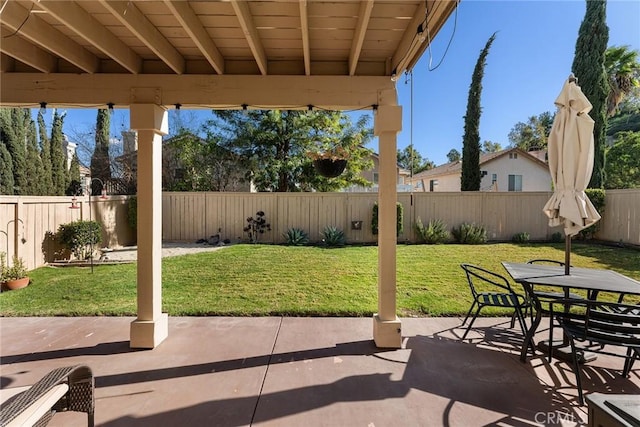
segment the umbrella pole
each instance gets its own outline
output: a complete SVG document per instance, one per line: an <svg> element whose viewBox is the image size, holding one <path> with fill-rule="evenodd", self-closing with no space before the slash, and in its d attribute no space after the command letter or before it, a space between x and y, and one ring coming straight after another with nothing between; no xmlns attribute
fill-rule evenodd
<svg viewBox="0 0 640 427"><path fill-rule="evenodd" d="M565 275L569 275L570 273L570 263L571 243L571 237L572 236L568 235L565 238Z"/></svg>

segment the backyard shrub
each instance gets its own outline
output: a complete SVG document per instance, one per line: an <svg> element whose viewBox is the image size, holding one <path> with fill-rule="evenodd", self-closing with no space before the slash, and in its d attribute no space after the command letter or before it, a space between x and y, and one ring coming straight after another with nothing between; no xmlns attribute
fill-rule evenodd
<svg viewBox="0 0 640 427"><path fill-rule="evenodd" d="M137 228L137 198L138 197L134 196L129 198L127 217L128 223L131 229L136 230Z"/></svg>
<svg viewBox="0 0 640 427"><path fill-rule="evenodd" d="M69 223L60 225L56 234L56 238L62 246L71 251L76 258L82 260L88 259L93 256L92 245L94 249L102 242L102 228L99 222L95 221L87 221L79 220Z"/></svg>
<svg viewBox="0 0 640 427"><path fill-rule="evenodd" d="M602 216L604 212L605 204L605 190L603 189L590 188L585 190L586 195L587 195L599 214ZM599 221L592 225L582 230L579 233L580 238L587 240L588 239L592 239L599 230L600 229L601 221Z"/></svg>
<svg viewBox="0 0 640 427"><path fill-rule="evenodd" d="M561 232L554 232L551 236L551 242L556 243L560 243L564 241L564 240L563 236Z"/></svg>
<svg viewBox="0 0 640 427"><path fill-rule="evenodd" d="M447 242L450 238L450 234L445 223L441 219L430 220L426 227L424 226L419 216L416 221L415 227L418 238L421 241L428 244L438 244Z"/></svg>
<svg viewBox="0 0 640 427"><path fill-rule="evenodd" d="M344 246L346 242L346 239L343 231L333 226L327 226L321 233L323 237L322 242L328 247L337 247Z"/></svg>
<svg viewBox="0 0 640 427"><path fill-rule="evenodd" d="M530 241L530 234L527 232L521 232L513 235L512 240L515 243L526 243Z"/></svg>
<svg viewBox="0 0 640 427"><path fill-rule="evenodd" d="M461 225L452 229L452 234L455 241L462 244L477 244L486 243L487 239L487 235L486 230L482 225L478 225L471 223L462 223Z"/></svg>
<svg viewBox="0 0 640 427"><path fill-rule="evenodd" d="M301 246L306 245L309 241L307 233L303 230L298 228L289 228L283 235L286 241L286 245L295 246Z"/></svg>
<svg viewBox="0 0 640 427"><path fill-rule="evenodd" d="M250 243L257 243L259 235L264 233L267 231L271 231L270 224L266 222L265 215L264 211L257 211L255 217L248 217L246 220L248 224L244 227L243 231L247 233Z"/></svg>
<svg viewBox="0 0 640 427"><path fill-rule="evenodd" d="M403 205L399 202L397 202L397 225L396 223L397 231L397 237L403 233ZM372 218L371 227L372 234L377 235L378 233L378 203L376 202L373 206Z"/></svg>

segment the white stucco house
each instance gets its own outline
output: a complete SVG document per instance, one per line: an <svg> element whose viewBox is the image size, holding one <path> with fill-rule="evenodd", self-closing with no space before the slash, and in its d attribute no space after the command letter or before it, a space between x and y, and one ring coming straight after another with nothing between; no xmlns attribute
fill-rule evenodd
<svg viewBox="0 0 640 427"><path fill-rule="evenodd" d="M517 148L510 148L493 153L481 154L480 159L480 165L482 177L480 191L552 191L552 185L551 176L547 164L538 153L531 154ZM412 186L414 192L452 192L461 191L461 176L462 160L442 165L415 175L407 180Z"/></svg>

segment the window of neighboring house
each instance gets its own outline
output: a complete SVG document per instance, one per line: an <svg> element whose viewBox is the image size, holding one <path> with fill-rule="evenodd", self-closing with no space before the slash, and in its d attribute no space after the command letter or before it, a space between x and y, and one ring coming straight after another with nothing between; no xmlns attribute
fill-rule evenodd
<svg viewBox="0 0 640 427"><path fill-rule="evenodd" d="M435 186L439 185L438 184L438 180L437 179L433 179L431 180L430 181L430 187L429 191L431 192L435 191Z"/></svg>
<svg viewBox="0 0 640 427"><path fill-rule="evenodd" d="M508 191L518 191L518 192L522 191L522 175L509 175L508 178Z"/></svg>
<svg viewBox="0 0 640 427"><path fill-rule="evenodd" d="M492 184L495 184L497 181L497 174L492 174Z"/></svg>
<svg viewBox="0 0 640 427"><path fill-rule="evenodd" d="M517 158L517 153L512 153L514 152L510 153L509 154L509 158L512 159L517 159L518 157Z"/></svg>
<svg viewBox="0 0 640 427"><path fill-rule="evenodd" d="M379 182L379 173L375 172L373 174L373 182L374 184L378 184Z"/></svg>

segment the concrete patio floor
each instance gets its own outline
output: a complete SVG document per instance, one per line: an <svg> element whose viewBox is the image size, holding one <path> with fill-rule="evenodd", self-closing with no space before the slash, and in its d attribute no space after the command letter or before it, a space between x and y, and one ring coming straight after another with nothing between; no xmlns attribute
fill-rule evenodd
<svg viewBox="0 0 640 427"><path fill-rule="evenodd" d="M283 318L170 317L169 338L154 350L130 350L128 341L131 318L87 317L83 318L0 318L1 388L31 384L55 367L86 363L94 371L96 386L96 424L103 426L445 426L485 426L580 425L587 421L587 408L578 406L575 378L569 364L554 360L550 365L541 353L524 363L519 362L520 332L508 328L508 319L480 318L465 343L458 340L462 333L460 318L403 318L404 348L386 351L375 348L371 339L372 322L370 318ZM640 393L640 372L636 368L627 379L620 377L623 359L600 355L584 369L583 384L586 392ZM49 426L86 426L86 416L76 413L62 413L55 416ZM543 329L537 338L544 338L547 332Z"/></svg>

